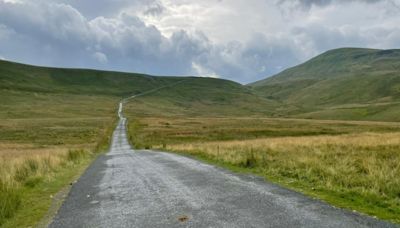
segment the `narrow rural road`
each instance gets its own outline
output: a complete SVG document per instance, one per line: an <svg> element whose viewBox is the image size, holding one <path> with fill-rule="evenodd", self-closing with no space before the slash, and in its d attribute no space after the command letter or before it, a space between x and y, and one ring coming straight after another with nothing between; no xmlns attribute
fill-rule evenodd
<svg viewBox="0 0 400 228"><path fill-rule="evenodd" d="M119 112L120 120L113 136L112 146L109 152L96 160L74 186L50 226L54 228L63 227L213 227L349 227L396 227L391 224L351 212L335 208L319 201L311 199L303 195L280 187L253 176L234 174L228 171L182 156L162 152L133 150L127 140L125 124L126 120L121 114L122 104Z"/></svg>

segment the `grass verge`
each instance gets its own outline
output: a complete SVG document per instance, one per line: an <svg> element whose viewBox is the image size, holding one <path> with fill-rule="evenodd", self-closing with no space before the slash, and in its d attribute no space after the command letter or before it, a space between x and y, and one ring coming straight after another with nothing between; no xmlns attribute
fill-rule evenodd
<svg viewBox="0 0 400 228"><path fill-rule="evenodd" d="M325 201L336 206L354 210L400 224L400 144L400 133L372 134L365 134L334 136L286 137L282 138L216 142L189 144L173 145L167 146L167 150L190 155L214 164L221 165L232 170L260 175L271 181Z"/></svg>
<svg viewBox="0 0 400 228"><path fill-rule="evenodd" d="M89 94L57 92L59 93L23 91L8 89L0 89L0 156L0 227L28 227L36 225L49 208L53 196L65 186L71 183L72 179L81 173L100 152L105 151L108 147L111 135L115 125L116 105L120 98L115 96L110 96Z"/></svg>
<svg viewBox="0 0 400 228"><path fill-rule="evenodd" d="M42 146L27 144L1 144L0 149L0 191L0 227L30 227L36 225L47 212L51 205L53 196L80 175L99 153L104 151L109 147L112 131L115 124L115 119L112 125L99 131L95 135L97 144L51 146ZM69 150L68 146L74 148Z"/></svg>
<svg viewBox="0 0 400 228"><path fill-rule="evenodd" d="M250 173L262 176L271 181L322 200L339 207L354 210L400 224L400 129L398 123L343 121L322 121L306 120L259 118L173 118L165 117L153 118L143 117L134 119L128 126L130 139L135 146L141 148L155 148L191 156L235 171Z"/></svg>
<svg viewBox="0 0 400 228"><path fill-rule="evenodd" d="M52 170L47 174L39 174L33 175L27 172L25 181L19 185L13 186L9 188L13 193L13 198L9 200L7 206L2 205L3 212L1 222L3 223L1 227L33 227L46 213L51 204L54 195L64 187L73 181L75 177L81 174L91 162L96 155L96 154L78 150L76 151L69 151L62 159L61 163L54 167L46 167Z"/></svg>

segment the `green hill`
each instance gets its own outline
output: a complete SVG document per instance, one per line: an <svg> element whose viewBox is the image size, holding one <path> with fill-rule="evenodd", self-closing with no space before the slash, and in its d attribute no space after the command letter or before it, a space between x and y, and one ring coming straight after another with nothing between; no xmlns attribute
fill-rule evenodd
<svg viewBox="0 0 400 228"><path fill-rule="evenodd" d="M219 117L234 116L258 116L273 115L279 104L256 95L254 91L250 90L243 86L234 82L223 80L208 78L190 78L180 83L163 89L145 96L136 98L127 104L126 109L127 115L140 116L213 116Z"/></svg>
<svg viewBox="0 0 400 228"><path fill-rule="evenodd" d="M66 93L81 94L100 95L123 96L127 96L131 94L143 92L166 84L181 80L183 78L175 77L157 77L141 74L104 71L80 69L69 69L55 68L39 67L27 65L4 61L0 61L0 89L5 89L32 92L55 93Z"/></svg>
<svg viewBox="0 0 400 228"><path fill-rule="evenodd" d="M32 66L4 61L0 61L0 112L0 116L41 116L41 112L53 113L53 107L48 110L41 110L43 106L55 103L61 104L73 101L72 97L66 98L65 95L72 96L77 100L92 99L100 97L117 101L121 98L169 85L174 85L138 98L143 104L132 110L137 114L157 108L149 114L166 113L171 110L175 114L183 113L217 115L247 115L268 114L272 113L275 103L267 99L261 98L251 90L240 84L231 81L220 79L192 77L165 77L131 73L125 73L93 70L52 68ZM81 105L77 112L86 112L85 115L90 115L91 105ZM176 84L179 80L183 83Z"/></svg>
<svg viewBox="0 0 400 228"><path fill-rule="evenodd" d="M281 102L292 116L309 118L371 120L400 120L396 113L400 110L400 50L385 50L350 48L344 48L328 51L302 64L284 71L272 77L253 83L248 85L261 96Z"/></svg>
<svg viewBox="0 0 400 228"><path fill-rule="evenodd" d="M93 116L91 104L102 100L114 104L121 98L169 85L174 85L135 99L127 105L126 111L129 116L174 116L179 115L202 116L277 116L303 118L359 120L377 120L400 121L400 116L396 115L400 110L400 50L385 50L350 48L342 48L326 52L298 66L286 70L272 77L250 84L246 87L234 82L220 79L192 77L166 77L129 73L80 69L69 69L38 67L4 61L0 61L0 117L41 117L44 111L47 116L60 117L72 112L81 116ZM68 100L71 102L80 101L79 107L72 109L60 108L62 104L49 110L43 110L43 106L55 102L65 104ZM101 105L97 115L101 115Z"/></svg>

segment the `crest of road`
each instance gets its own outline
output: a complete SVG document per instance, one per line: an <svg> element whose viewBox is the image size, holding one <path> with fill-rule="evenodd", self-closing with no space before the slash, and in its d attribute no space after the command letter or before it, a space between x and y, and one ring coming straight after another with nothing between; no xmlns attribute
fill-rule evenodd
<svg viewBox="0 0 400 228"><path fill-rule="evenodd" d="M119 108L119 122L113 134L112 144L109 152L99 157L86 171L72 188L68 196L50 225L51 228L64 227L198 227L340 227L396 227L395 225L353 212L336 208L322 202L249 175L239 175L186 157L164 152L148 150L134 150L128 142L126 132L126 119L122 114L122 101Z"/></svg>

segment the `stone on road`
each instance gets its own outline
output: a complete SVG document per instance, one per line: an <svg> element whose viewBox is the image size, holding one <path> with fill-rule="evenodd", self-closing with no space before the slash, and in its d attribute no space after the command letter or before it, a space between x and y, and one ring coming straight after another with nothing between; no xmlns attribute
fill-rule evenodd
<svg viewBox="0 0 400 228"><path fill-rule="evenodd" d="M373 218L348 211L335 208L323 202L309 198L303 195L267 182L259 178L247 175L234 174L228 171L185 157L168 153L149 151L133 151L127 141L125 125L126 120L122 117L113 135L113 142L109 153L99 157L73 187L68 197L60 209L50 227L183 227L395 227L395 225L377 220Z"/></svg>

